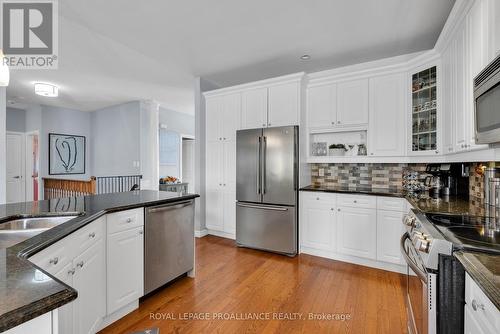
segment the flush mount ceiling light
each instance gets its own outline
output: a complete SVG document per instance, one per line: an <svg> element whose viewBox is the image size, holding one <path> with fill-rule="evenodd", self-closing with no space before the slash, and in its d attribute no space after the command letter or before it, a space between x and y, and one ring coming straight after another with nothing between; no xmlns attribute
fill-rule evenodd
<svg viewBox="0 0 500 334"><path fill-rule="evenodd" d="M9 69L7 65L4 62L4 55L1 49L0 50L0 87L5 87L9 85L10 77Z"/></svg>
<svg viewBox="0 0 500 334"><path fill-rule="evenodd" d="M56 86L51 84L45 83L36 83L34 84L35 94L42 96L49 97L57 97L59 88Z"/></svg>
<svg viewBox="0 0 500 334"><path fill-rule="evenodd" d="M306 54L304 55L303 55L299 58L302 60L308 60L312 57L310 55Z"/></svg>

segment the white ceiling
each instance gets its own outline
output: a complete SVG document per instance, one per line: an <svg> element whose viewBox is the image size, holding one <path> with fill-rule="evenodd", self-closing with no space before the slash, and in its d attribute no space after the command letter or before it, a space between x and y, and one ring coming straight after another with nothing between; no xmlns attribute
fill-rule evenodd
<svg viewBox="0 0 500 334"><path fill-rule="evenodd" d="M310 72L429 49L433 47L455 0L251 0L220 0L216 1L190 0L176 1L168 0L128 1L120 0L59 0L60 14L59 70L12 71L11 84L8 89L9 98L22 103L40 103L83 110L89 110L136 99L155 99L163 106L182 112L194 113L193 87L195 77L200 76L221 87L301 71ZM60 97L56 99L40 98L33 95L33 81L47 81L60 85ZM311 54L311 60L303 61L298 58L304 54Z"/></svg>

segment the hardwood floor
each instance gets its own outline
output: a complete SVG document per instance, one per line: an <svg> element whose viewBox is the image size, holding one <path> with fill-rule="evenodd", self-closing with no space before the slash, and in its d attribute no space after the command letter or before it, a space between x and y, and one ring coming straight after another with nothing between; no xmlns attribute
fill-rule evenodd
<svg viewBox="0 0 500 334"><path fill-rule="evenodd" d="M302 254L294 258L242 248L235 247L234 241L212 236L207 236L196 241L196 278L183 278L142 301L138 309L105 329L100 333L128 333L158 327L161 334L170 333L396 333L406 333L406 317L403 288L403 275ZM310 312L318 315L325 314L351 315L349 320L308 320ZM209 320L188 320L189 313L199 315L208 312ZM290 317L302 315L302 319L277 320L280 312ZM242 316L250 319L251 315L263 320L241 320ZM217 316L234 317L226 320L212 319Z"/></svg>

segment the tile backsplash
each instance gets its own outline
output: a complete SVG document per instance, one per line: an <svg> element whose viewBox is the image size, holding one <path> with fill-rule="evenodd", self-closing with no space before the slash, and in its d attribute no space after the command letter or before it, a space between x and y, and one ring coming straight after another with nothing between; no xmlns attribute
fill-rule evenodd
<svg viewBox="0 0 500 334"><path fill-rule="evenodd" d="M407 171L425 172L426 164L388 163L344 163L334 164L320 163L311 165L311 180L312 184L317 186L366 187L403 190L403 174ZM470 195L479 199L483 198L483 177L476 172L476 168L480 163L470 163L469 190Z"/></svg>

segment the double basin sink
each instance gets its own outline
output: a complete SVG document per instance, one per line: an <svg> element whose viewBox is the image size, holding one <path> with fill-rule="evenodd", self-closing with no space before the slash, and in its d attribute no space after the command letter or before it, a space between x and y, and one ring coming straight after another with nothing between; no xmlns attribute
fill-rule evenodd
<svg viewBox="0 0 500 334"><path fill-rule="evenodd" d="M0 249L9 247L32 237L45 231L68 221L78 216L76 213L73 215L37 217L14 219L0 224Z"/></svg>

